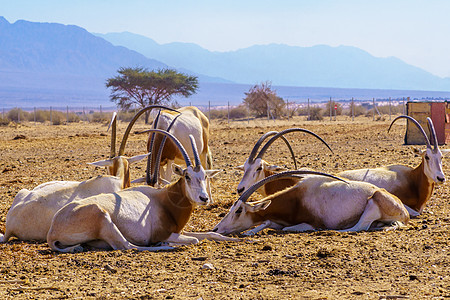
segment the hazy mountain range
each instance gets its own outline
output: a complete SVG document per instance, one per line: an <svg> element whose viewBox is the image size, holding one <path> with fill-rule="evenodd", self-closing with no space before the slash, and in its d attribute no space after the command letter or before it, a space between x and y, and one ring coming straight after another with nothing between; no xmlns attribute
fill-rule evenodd
<svg viewBox="0 0 450 300"><path fill-rule="evenodd" d="M244 91L248 90L249 85L268 80L275 86L357 88L450 91L450 79L437 77L421 69L407 64L396 58L376 58L364 51L353 47L332 47L326 46L304 47L295 47L284 45L274 45L254 46L236 51L224 52L211 52L195 44L183 43L173 43L161 45L149 38L130 33L93 34L78 26L52 23L39 23L20 20L12 24L0 16L0 106L7 107L20 105L25 106L53 105L112 104L108 98L109 92L105 86L106 79L113 76L120 67L141 66L151 69L170 67L199 77L200 85L199 93L192 98L215 101L241 101ZM328 97L326 89L306 94L310 89L279 88L305 98L311 95L321 93Z"/></svg>
<svg viewBox="0 0 450 300"><path fill-rule="evenodd" d="M211 76L220 77L238 83L252 84L270 79L274 85L351 88L399 89L416 90L450 90L450 78L443 79L419 68L409 65L395 57L385 58L377 58L358 48L345 46L333 47L322 45L310 47L297 47L277 44L263 45L256 45L248 48L226 52L211 52L195 44L185 43L172 43L160 45L150 38L127 32L119 33L97 34L115 45L121 45L172 66L179 68L185 68L193 71Z"/></svg>

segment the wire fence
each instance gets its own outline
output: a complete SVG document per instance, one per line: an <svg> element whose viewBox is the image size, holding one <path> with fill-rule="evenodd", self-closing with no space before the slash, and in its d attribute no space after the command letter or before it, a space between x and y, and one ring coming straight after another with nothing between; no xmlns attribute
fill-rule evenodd
<svg viewBox="0 0 450 300"><path fill-rule="evenodd" d="M364 115L368 117L372 117L374 121L383 116L389 116L389 120L393 114L406 113L406 103L410 100L409 98L383 99L377 99L373 98L372 101L351 99L346 99L334 100L331 96L328 101L323 101L319 102L308 99L301 101L288 101L281 107L276 108L267 103L267 111L262 115L261 113L257 114L247 106L243 104L235 105L231 105L230 103L220 104L210 102L206 105L196 105L210 120L219 119L227 121L229 123L237 120L241 121L246 119L267 118L267 120L284 119L288 120L295 116L305 116L307 120L336 120L338 115L346 115L352 118L353 121L356 116ZM135 107L126 111L121 111L115 106L87 106L79 107L65 105L67 106L31 107L18 107L7 109L3 108L0 116L1 118L0 123L4 125L13 122L19 123L23 122L48 123L51 125L61 125L73 122L107 122L111 117L113 111L118 112L118 119L122 121L129 121L140 108Z"/></svg>

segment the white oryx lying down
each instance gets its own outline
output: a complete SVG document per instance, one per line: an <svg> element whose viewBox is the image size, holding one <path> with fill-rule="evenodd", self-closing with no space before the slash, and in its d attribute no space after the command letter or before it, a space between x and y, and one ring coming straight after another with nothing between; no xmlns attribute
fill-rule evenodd
<svg viewBox="0 0 450 300"><path fill-rule="evenodd" d="M445 176L442 170L442 153L448 153L450 150L440 150L438 144L434 127L431 119L427 118L429 130L431 134L431 142L421 125L413 118L409 116L403 115L397 117L392 121L388 131L396 120L405 118L417 126L424 137L427 147L425 151L419 151L422 158L421 164L414 168L403 165L392 165L371 169L363 169L343 171L337 174L338 176L352 180L356 180L368 182L385 189L396 196L401 200L412 217L420 215L422 213L426 203L432 195L435 183L445 183Z"/></svg>
<svg viewBox="0 0 450 300"><path fill-rule="evenodd" d="M297 168L295 156L289 143L284 136L285 134L293 132L302 132L307 133L315 137L325 144L330 151L333 152L329 145L318 135L308 130L300 128L290 128L280 132L272 131L265 134L257 141L244 165L236 167L236 169L243 170L244 173L243 177L239 183L237 189L238 194L242 194L246 189L261 180L282 171L286 171L286 169L275 165L271 165L266 161L262 159L267 150L278 138L282 138L287 145L294 161L295 169ZM291 177L269 182L261 187L258 191L261 195L265 197L279 191L296 184L299 180L299 178ZM258 152L259 148L266 138L273 136L263 147L259 153Z"/></svg>
<svg viewBox="0 0 450 300"><path fill-rule="evenodd" d="M408 213L398 198L384 190L368 183L356 181L350 181L346 182L323 176L312 175L306 176L294 186L269 196L259 201L248 203L247 201L251 194L266 182L289 176L308 174L317 174L317 172L297 170L279 173L271 176L257 183L244 192L233 205L228 213L215 227L213 231L222 234L238 233L256 226L258 226L246 233L250 236L265 228L281 229L288 231L302 231L324 229L347 231L353 231L368 230L374 221L385 223L399 222L406 224L409 220Z"/></svg>
<svg viewBox="0 0 450 300"><path fill-rule="evenodd" d="M30 240L45 241L54 214L62 207L68 203L102 193L110 193L115 192L130 186L130 180L129 165L142 159L148 156L148 154L136 156L129 158L122 156L115 157L115 151L114 146L116 135L116 120L114 115L112 121L113 128L112 131L111 158L109 159L91 163L93 165L107 167L109 175L98 176L81 182L75 181L53 181L41 184L32 190L24 189L20 190L16 196L6 216L6 229L4 235L0 234L0 242L7 242L13 235L21 240Z"/></svg>
<svg viewBox="0 0 450 300"><path fill-rule="evenodd" d="M54 250L64 252L78 251L83 243L99 248L150 250L154 251L172 249L167 245L152 246L152 244L162 243L170 245L181 245L198 243L199 239L228 240L236 240L213 232L205 233L195 233L181 232L188 221L196 204L207 205L210 201L206 187L206 179L215 175L219 171L211 170L205 171L200 162L193 137L190 138L195 160L195 167L192 163L181 143L171 134L161 130L155 129L151 131L167 135L177 146L183 155L187 166L184 170L176 165L175 172L181 177L176 181L160 189L147 186L137 186L113 193L98 195L70 203L59 210L54 216L47 238L48 245ZM157 167L154 172L159 172Z"/></svg>

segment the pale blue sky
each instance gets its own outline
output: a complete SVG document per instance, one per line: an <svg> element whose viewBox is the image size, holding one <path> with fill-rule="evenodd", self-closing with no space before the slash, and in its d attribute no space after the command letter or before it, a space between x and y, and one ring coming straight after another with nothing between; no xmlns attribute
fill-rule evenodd
<svg viewBox="0 0 450 300"><path fill-rule="evenodd" d="M296 46L310 46L320 44L334 46L345 45L358 47L378 57L394 56L441 77L450 77L450 1L442 0L266 0L168 0L162 1L126 0L0 0L0 15L12 23L19 19L40 22L51 22L78 25L92 32L102 33L127 31L147 36L160 43L165 43L177 41L195 43L209 50L218 51L234 50L258 44L281 43Z"/></svg>

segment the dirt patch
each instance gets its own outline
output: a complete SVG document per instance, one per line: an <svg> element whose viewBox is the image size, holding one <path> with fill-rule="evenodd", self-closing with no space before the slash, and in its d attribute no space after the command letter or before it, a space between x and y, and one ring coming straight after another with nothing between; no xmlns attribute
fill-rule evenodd
<svg viewBox="0 0 450 300"><path fill-rule="evenodd" d="M394 231L343 233L333 231L313 232L297 234L266 230L241 242L202 242L198 245L180 248L175 251L154 253L133 251L90 251L74 254L61 254L51 251L46 243L23 242L15 240L0 245L0 297L17 299L34 298L84 298L101 299L120 298L143 299L323 299L414 299L450 297L450 241L449 188L447 183L436 187L423 215L413 220L404 228ZM235 190L242 173L231 168L244 162L255 142L263 132L297 126L311 130L323 137L335 151L334 155L309 136L298 133L287 136L293 145L300 166L333 173L348 169L400 163L415 166L421 161L403 142L404 126L396 125L388 135L388 121L372 122L370 118L360 118L353 122L343 119L336 122L306 122L300 119L278 122L258 121L234 123L212 122L211 144L215 168L224 170L214 182L213 191L214 204L207 208L197 208L187 226L187 231L204 231L212 229L237 198ZM17 192L23 188L31 189L43 182L54 180L84 180L105 172L86 163L108 157L110 142L106 124L76 124L55 126L35 125L31 123L14 127L0 127L0 230L4 230L6 214ZM267 160L278 165L293 168L289 152L284 144L277 141L266 154ZM131 134L126 154L130 156L144 153L146 142L144 136ZM132 166L133 179L144 175L145 161ZM127 124L119 124L119 138L123 133ZM449 163L444 159L444 173L449 174ZM145 129L144 124L138 124L136 131ZM27 139L13 139L22 135Z"/></svg>

